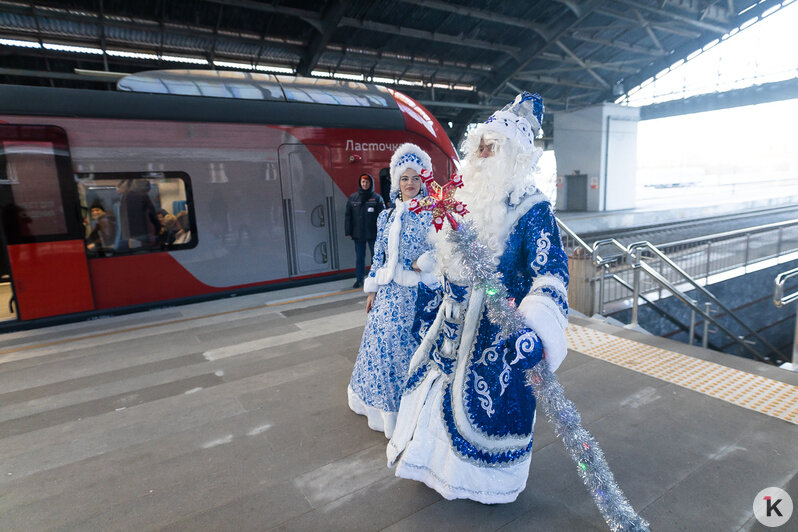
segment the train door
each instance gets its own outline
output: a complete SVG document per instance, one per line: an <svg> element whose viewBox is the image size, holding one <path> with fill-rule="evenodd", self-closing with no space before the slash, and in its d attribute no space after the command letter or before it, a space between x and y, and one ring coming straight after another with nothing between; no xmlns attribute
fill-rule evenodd
<svg viewBox="0 0 798 532"><path fill-rule="evenodd" d="M280 171L283 207L287 237L289 262L289 270L292 277L297 277L327 272L337 269L337 257L333 243L335 224L333 218L333 182L331 178L331 156L329 146L296 144L283 144L279 149Z"/></svg>
<svg viewBox="0 0 798 532"><path fill-rule="evenodd" d="M94 306L89 277L77 191L73 176L66 133L56 126L4 125L0 126L0 204L3 241L9 280L13 288L13 295L17 317L24 320L91 310ZM6 302L0 299L0 305L5 309Z"/></svg>

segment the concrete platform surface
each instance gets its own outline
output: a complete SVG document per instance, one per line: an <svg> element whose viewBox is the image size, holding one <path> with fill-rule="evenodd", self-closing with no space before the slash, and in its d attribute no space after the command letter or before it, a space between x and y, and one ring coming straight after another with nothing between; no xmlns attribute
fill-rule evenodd
<svg viewBox="0 0 798 532"><path fill-rule="evenodd" d="M513 504L488 506L466 501L447 501L420 483L396 478L385 465L385 439L346 407L346 389L365 322L363 293L348 290L352 280L152 311L1 336L0 345L0 531L91 530L325 530L607 530L604 523L557 437L542 415L537 421L530 479L526 490ZM724 531L765 529L753 517L752 504L757 493L768 486L782 487L798 502L798 428L796 424L645 373L633 353L620 365L601 359L601 351L583 347L591 356L572 350L558 374L567 394L581 411L584 424L598 439L621 487L654 530ZM584 319L572 318L573 328L620 343L627 349L674 350L701 363L725 364L754 379L791 389L798 385L796 374ZM798 530L798 516L794 515L782 530Z"/></svg>

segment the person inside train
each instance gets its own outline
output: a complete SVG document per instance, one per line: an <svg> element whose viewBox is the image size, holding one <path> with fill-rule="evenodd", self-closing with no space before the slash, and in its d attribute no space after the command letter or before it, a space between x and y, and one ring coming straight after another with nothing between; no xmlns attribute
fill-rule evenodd
<svg viewBox="0 0 798 532"><path fill-rule="evenodd" d="M364 173L358 177L359 190L352 194L347 201L345 217L345 235L351 237L355 243L356 261L356 280L352 288L362 288L365 275L365 249L368 244L373 262L375 241L377 234L377 223L378 217L384 208L382 197L374 191L374 180L370 174Z"/></svg>
<svg viewBox="0 0 798 532"><path fill-rule="evenodd" d="M431 224L432 213L428 211L412 212L408 208L412 198L426 196L426 187L418 174L424 170L432 172L430 157L415 144L405 143L395 152L391 160L391 196L397 207L382 212L379 217L374 259L371 270L364 284L364 290L368 295L366 303L367 319L356 361L347 391L349 406L355 413L366 416L370 429L383 432L389 439L393 432L400 401L407 379L407 371L412 355L419 343L419 337L415 330L414 319L418 302L434 297L438 282L433 272L436 266L427 237Z"/></svg>
<svg viewBox="0 0 798 532"><path fill-rule="evenodd" d="M177 214L176 217L177 225L178 229L175 235L175 238L173 242L174 245L186 244L190 242L191 238L191 233L190 220L187 211L184 210Z"/></svg>
<svg viewBox="0 0 798 532"><path fill-rule="evenodd" d="M180 226L177 218L173 215L168 213L165 209L161 209L158 213L158 217L161 224L161 229L159 235L159 242L162 248L170 246L174 244L177 234L180 230Z"/></svg>
<svg viewBox="0 0 798 532"><path fill-rule="evenodd" d="M90 219L89 226L92 228L86 240L87 244L87 250L91 253L99 255L105 255L113 249L116 235L116 224L113 218L107 214L101 201L97 200L90 207Z"/></svg>
<svg viewBox="0 0 798 532"><path fill-rule="evenodd" d="M157 245L157 237L160 232L161 226L153 203L149 195L150 187L149 181L145 179L124 179L117 186L117 192L120 196L119 207L119 219L117 223L121 224L121 231L119 248L123 250L134 250L140 248L150 248Z"/></svg>

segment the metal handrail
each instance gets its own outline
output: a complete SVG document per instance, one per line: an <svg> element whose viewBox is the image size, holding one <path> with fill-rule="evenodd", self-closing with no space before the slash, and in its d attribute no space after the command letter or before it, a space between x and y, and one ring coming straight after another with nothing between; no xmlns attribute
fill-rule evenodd
<svg viewBox="0 0 798 532"><path fill-rule="evenodd" d="M598 305L596 309L598 314L604 315L604 303L605 281L606 273L609 269L609 265L615 263L619 262L621 258L625 259L628 254L628 249L615 239L610 238L597 241L594 243L591 257L594 265L601 268L599 279L599 286ZM601 247L613 246L621 251L623 255L617 255L605 258L603 258L598 254ZM619 278L613 273L612 277L619 281Z"/></svg>
<svg viewBox="0 0 798 532"><path fill-rule="evenodd" d="M784 296L784 288L785 284L788 279L798 276L798 268L779 274L774 280L774 304L780 308L794 301L798 300L798 290ZM792 350L792 360L791 369L794 371L798 370L798 315L797 313L793 345Z"/></svg>
<svg viewBox="0 0 798 532"><path fill-rule="evenodd" d="M601 258L598 252L601 247L613 246L622 252L622 256L624 257L628 256L629 250L620 242L613 238L607 238L609 239L604 239L594 242L592 252L592 258L593 262L596 266L600 266L616 262L618 262L618 256L613 256L605 258Z"/></svg>
<svg viewBox="0 0 798 532"><path fill-rule="evenodd" d="M666 243L660 245L671 247L693 244L698 244L731 238L738 236L769 231L773 229L781 228L796 225L798 225L798 221L794 220L777 222L746 228L692 238Z"/></svg>
<svg viewBox="0 0 798 532"><path fill-rule="evenodd" d="M675 324L681 329L685 331L692 331L695 325L694 321L688 326L674 316L645 296L641 294L637 296L657 311ZM612 278L622 286L631 292L634 292L634 287L618 276L613 274ZM692 340L694 336L693 332L689 332L690 339Z"/></svg>
<svg viewBox="0 0 798 532"><path fill-rule="evenodd" d="M791 293L786 296L784 294L784 286L786 281L791 278L798 276L798 268L778 274L774 280L774 304L780 308L794 301L798 300L798 290Z"/></svg>
<svg viewBox="0 0 798 532"><path fill-rule="evenodd" d="M641 261L636 267L644 271L670 291L679 299L694 311L701 315L706 320L712 323L731 338L734 341L747 350L760 361L766 361L766 358L713 317L710 313L702 309L688 296L681 291L674 285L649 266Z"/></svg>
<svg viewBox="0 0 798 532"><path fill-rule="evenodd" d="M681 268L650 242L644 241L629 245L630 261L633 267L646 266L644 270L674 293L671 287L676 288L657 272L641 261L637 251L645 249L652 252L681 276L683 280L699 291L756 338L776 356L781 357L780 352L758 333L742 320L730 309L723 304L710 292L700 285ZM729 331L720 325L703 311L698 309L699 313L707 317L739 343L746 346L749 351L754 351ZM762 358L760 354L757 358Z"/></svg>
<svg viewBox="0 0 798 532"><path fill-rule="evenodd" d="M595 242L593 249L593 261L596 266L600 266L606 269L610 263L617 262L618 257L602 258L598 252L603 247L612 246L624 252L624 257L629 259L630 263L635 270L635 282L632 288L634 300L632 324L637 325L637 318L638 298L644 298L639 292L639 272L644 271L668 290L695 312L702 316L708 322L712 323L736 342L758 359L764 361L765 357L737 336L725 326L712 317L708 310L703 310L690 298L669 281L645 263L638 260L634 252L637 249L650 246L665 262L671 265L692 284L703 291L721 307L729 313L734 314L719 302L713 295L701 287L680 268L651 244L647 242L639 242L627 248L614 239L606 239ZM604 276L602 271L600 282L599 308L603 307L603 284ZM624 286L629 288L628 284L613 275ZM708 346L708 339L705 334L703 340Z"/></svg>
<svg viewBox="0 0 798 532"><path fill-rule="evenodd" d="M574 240L581 246L585 249L592 254L593 248L583 240L572 230L565 224L559 219L556 219L559 226L561 230L565 232L568 236Z"/></svg>

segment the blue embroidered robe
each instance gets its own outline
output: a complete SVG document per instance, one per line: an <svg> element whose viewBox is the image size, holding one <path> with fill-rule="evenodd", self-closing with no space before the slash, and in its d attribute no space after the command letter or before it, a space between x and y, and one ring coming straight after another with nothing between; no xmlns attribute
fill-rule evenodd
<svg viewBox="0 0 798 532"><path fill-rule="evenodd" d="M409 362L419 343L419 338L411 332L419 287L423 281L433 285L438 284L434 274L414 271L411 264L432 248L427 239L431 223L431 212L409 213L406 204L398 202L395 209L383 211L378 218L378 232L371 269L364 283L366 293L376 292L373 308L369 313L348 390L348 403L353 411L367 417L370 428L384 432L388 438L392 434L401 397L407 378ZM433 263L428 268L435 268Z"/></svg>
<svg viewBox="0 0 798 532"><path fill-rule="evenodd" d="M442 303L437 311L418 308L418 326L424 338L411 363L410 375L400 409L396 430L388 448L389 465L401 455L396 475L424 482L447 498L468 498L486 503L510 502L523 490L528 475L535 410L535 398L526 383L526 371L543 358L545 347L547 360L565 356L564 329L567 323L567 296L568 270L567 257L561 246L559 230L549 204L538 196L521 203L527 209L511 230L497 267L510 296L515 299L529 327L503 338L498 327L489 320L483 291L445 276Z"/></svg>

